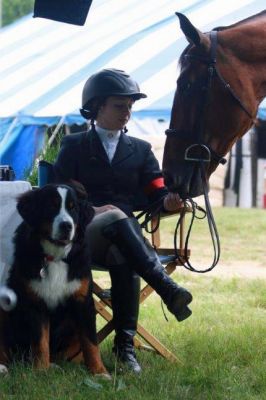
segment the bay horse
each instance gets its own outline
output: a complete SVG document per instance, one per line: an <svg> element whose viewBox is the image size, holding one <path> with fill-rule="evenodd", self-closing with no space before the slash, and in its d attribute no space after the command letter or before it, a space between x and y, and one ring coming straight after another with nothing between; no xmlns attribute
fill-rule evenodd
<svg viewBox="0 0 266 400"><path fill-rule="evenodd" d="M251 127L255 121L259 105L266 95L266 9L260 13L227 27L216 28L210 32L203 33L193 26L187 17L180 13L176 13L179 19L181 29L185 35L189 43L181 55L179 62L181 67L173 102L169 129L167 129L163 160L163 170L166 184L171 192L178 192L183 199L199 196L204 192L202 180L206 180L207 186L211 175L220 163L225 163L225 156L236 141L244 135Z"/></svg>

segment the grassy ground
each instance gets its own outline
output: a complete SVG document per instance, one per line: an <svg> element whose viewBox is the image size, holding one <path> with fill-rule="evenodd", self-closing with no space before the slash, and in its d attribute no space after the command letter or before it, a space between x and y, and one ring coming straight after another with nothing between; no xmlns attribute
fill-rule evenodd
<svg viewBox="0 0 266 400"><path fill-rule="evenodd" d="M51 369L47 372L35 372L28 366L16 364L11 367L9 376L0 378L0 399L32 400L97 399L149 400L151 399L180 400L266 400L266 282L261 279L256 280L240 279L220 279L205 275L175 273L174 277L177 282L193 291L194 299L192 304L193 316L182 323L177 323L173 316L168 314L168 323L164 318L158 296L153 294L141 309L140 321L172 351L179 359L180 363L172 363L150 352L137 352L138 358L143 367L143 372L138 378L128 373L116 373L115 362L112 352L112 337L100 345L103 359L112 376L112 382L105 382L92 378L83 367L70 364L62 364L60 369ZM252 261L254 257L261 264L265 263L264 243L265 233L265 211L257 210L216 209L215 214L222 241L223 259L227 262L234 260ZM209 240L198 226L199 237L193 239L191 246L193 252L202 254L202 247L209 247ZM173 240L170 232L168 241ZM208 262L208 255L203 256Z"/></svg>
<svg viewBox="0 0 266 400"><path fill-rule="evenodd" d="M236 261L252 261L266 266L265 246L266 224L266 210L258 209L249 209L227 208L214 208L213 212L220 237L221 247L221 257L220 262L227 264L233 263ZM192 260L200 262L210 260L212 255L212 247L206 219L202 220L195 220L190 241L191 254ZM173 234L176 222L176 217L174 216L162 222L163 226L162 244L168 247L172 246L173 242ZM191 217L187 213L186 222L187 227Z"/></svg>

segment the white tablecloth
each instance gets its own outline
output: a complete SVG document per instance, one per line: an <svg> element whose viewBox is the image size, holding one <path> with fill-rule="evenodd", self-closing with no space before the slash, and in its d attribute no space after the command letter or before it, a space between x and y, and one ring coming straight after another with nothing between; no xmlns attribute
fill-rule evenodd
<svg viewBox="0 0 266 400"><path fill-rule="evenodd" d="M17 197L24 192L31 189L30 183L25 181L0 181L0 306L2 305L1 301L9 291L5 292L5 285L8 274L8 272L13 260L13 244L12 240L15 230L22 220L16 209Z"/></svg>

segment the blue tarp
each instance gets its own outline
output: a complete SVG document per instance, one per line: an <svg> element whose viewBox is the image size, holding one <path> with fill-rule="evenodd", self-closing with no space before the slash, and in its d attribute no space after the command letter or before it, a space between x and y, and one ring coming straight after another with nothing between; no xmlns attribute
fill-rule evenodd
<svg viewBox="0 0 266 400"><path fill-rule="evenodd" d="M34 161L40 152L44 145L46 128L45 125L41 124L36 125L36 121L34 124L23 124L18 121L18 123L14 120L9 122L5 120L1 121L1 135L7 133L9 128L12 127L12 121L14 124L12 130L9 135L10 136L0 143L0 165L10 165L14 168L15 175L16 180L23 180L29 173L32 168Z"/></svg>

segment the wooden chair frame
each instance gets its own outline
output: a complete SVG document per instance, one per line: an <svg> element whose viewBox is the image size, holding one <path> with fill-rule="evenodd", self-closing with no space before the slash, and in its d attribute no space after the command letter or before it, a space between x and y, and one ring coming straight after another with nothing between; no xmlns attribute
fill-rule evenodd
<svg viewBox="0 0 266 400"><path fill-rule="evenodd" d="M114 330L114 326L112 318L112 308L111 299L102 296L104 289L94 280L93 285L93 289L96 312L107 322L98 332L98 342L100 343ZM137 334L134 340L135 348L153 351L171 361L178 361L178 358L169 350L154 336L138 322L137 329ZM158 229L153 233L151 235L151 243L156 250L159 256L174 256L174 248L162 248L160 240L160 230ZM185 216L180 223L179 244L178 253L180 257L184 256L184 246ZM175 271L177 266L181 264L179 260L169 257L169 261L165 263L165 269L168 275L170 275ZM155 291L150 285L146 284L140 291L140 304L144 303L147 298ZM155 216L151 222L151 230L153 230L157 223L157 219ZM166 215L161 218L168 217Z"/></svg>

